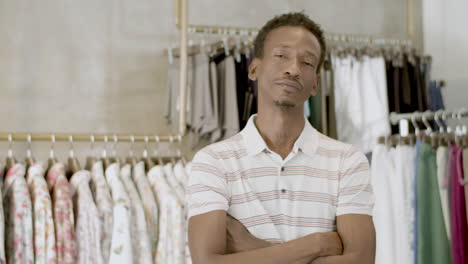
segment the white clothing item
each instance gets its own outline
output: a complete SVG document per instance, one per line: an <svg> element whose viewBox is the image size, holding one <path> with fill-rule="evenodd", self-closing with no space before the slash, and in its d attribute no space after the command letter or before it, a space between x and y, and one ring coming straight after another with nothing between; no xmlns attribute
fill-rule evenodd
<svg viewBox="0 0 468 264"><path fill-rule="evenodd" d="M439 146L436 153L437 167L437 179L438 183L442 209L443 213L445 226L447 232L447 236L450 242L451 240L451 220L449 202L449 198L448 187L446 183L447 167L449 156L449 151L448 147L444 146Z"/></svg>
<svg viewBox="0 0 468 264"><path fill-rule="evenodd" d="M270 150L257 129L255 123L256 114L249 119L246 127L237 135L229 139L211 145L198 152L193 160L192 169L187 195L189 210L189 217L217 210L224 210L239 221L256 237L273 242L287 241L313 233L336 230L336 217L345 214L372 214L373 200L373 192L370 183L369 166L367 158L352 146L331 139L319 133L305 120L304 129L294 145L293 149L286 159Z"/></svg>
<svg viewBox="0 0 468 264"><path fill-rule="evenodd" d="M121 172L120 177L123 183L128 195L130 199L131 210L132 214L131 223L131 235L132 239L133 251L134 263L148 264L153 262L152 261L151 247L150 243L143 205L131 176L131 164L126 164L121 168Z"/></svg>
<svg viewBox="0 0 468 264"><path fill-rule="evenodd" d="M72 196L75 215L75 229L77 249L77 264L103 264L104 262L101 246L101 224L98 210L94 202L90 188L89 183L91 177L89 171L81 170L75 173L74 173L70 181L74 195Z"/></svg>
<svg viewBox="0 0 468 264"><path fill-rule="evenodd" d="M133 168L132 176L134 181L135 182L142 201L145 212L145 216L147 225L148 234L150 239L152 255L153 260L156 255L156 252L158 240L158 228L159 224L158 217L158 206L154 195L149 182L146 176L145 167L144 162L138 162Z"/></svg>
<svg viewBox="0 0 468 264"><path fill-rule="evenodd" d="M394 217L395 211L392 196L392 182L391 178L395 176L394 157L394 149L389 149L383 145L376 145L373 150L372 167L371 165L372 184L374 188L375 198L375 203L373 217L376 233L376 253L375 264L391 264L400 263L396 261L395 228Z"/></svg>
<svg viewBox="0 0 468 264"><path fill-rule="evenodd" d="M365 153L370 152L377 141L377 136L386 135L390 133L388 102L386 82L385 62L382 56L373 58L365 56L359 59L349 56L343 58L332 55L332 63L334 74L335 110L336 114L338 139L353 145Z"/></svg>
<svg viewBox="0 0 468 264"><path fill-rule="evenodd" d="M167 163L169 164L164 165L164 174L168 183L172 188L176 195L178 199L179 203L184 204L185 198L185 192L184 188L179 182L174 173L172 163Z"/></svg>
<svg viewBox="0 0 468 264"><path fill-rule="evenodd" d="M415 232L414 228L415 224L415 210L414 205L416 197L415 191L415 182L416 178L415 173L415 161L416 155L415 148L411 146L400 145L396 147L395 154L395 166L396 172L393 178L392 190L394 189L392 197L393 197L395 206L394 221L396 225L394 228L396 238L396 253L397 263L410 263L414 262L416 251L414 247Z"/></svg>
<svg viewBox="0 0 468 264"><path fill-rule="evenodd" d="M152 168L147 175L149 181L158 201L160 212L160 222L159 239L156 257L154 261L156 263L173 264L183 264L185 259L184 249L185 251L184 242L185 234L184 229L183 204L180 204L178 199L173 190L166 180L163 167L159 165Z"/></svg>
<svg viewBox="0 0 468 264"><path fill-rule="evenodd" d="M91 169L91 174L90 187L93 194L94 198L99 214L101 225L101 246L105 263L109 263L109 258L111 247L112 240L113 220L113 207L112 198L110 194L110 190L105 178L104 173L103 165L101 161L96 161L93 165Z"/></svg>
<svg viewBox="0 0 468 264"><path fill-rule="evenodd" d="M52 202L47 183L45 179L45 169L42 162L35 162L29 166L26 178L33 207L34 244L35 264L53 264L57 263L56 244L52 206Z"/></svg>
<svg viewBox="0 0 468 264"><path fill-rule="evenodd" d="M130 199L122 182L119 176L120 172L120 167L118 163L113 163L105 171L107 182L110 188L113 201L113 224L111 250L109 260L109 264L130 264L134 263L133 258L132 240L130 232L132 223L131 205Z"/></svg>
<svg viewBox="0 0 468 264"><path fill-rule="evenodd" d="M174 165L174 173L176 178L183 187L185 192L188 184L188 177L186 173L186 169L183 164L181 160ZM186 234L185 237L185 257L186 264L190 264L192 263L190 251L188 241L188 208L185 204L185 198L184 201L184 219L185 223L184 227L185 229L184 233Z"/></svg>

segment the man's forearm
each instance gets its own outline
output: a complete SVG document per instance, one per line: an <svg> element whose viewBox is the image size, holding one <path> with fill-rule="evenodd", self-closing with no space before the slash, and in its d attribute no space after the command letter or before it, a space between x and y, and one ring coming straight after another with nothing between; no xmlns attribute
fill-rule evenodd
<svg viewBox="0 0 468 264"><path fill-rule="evenodd" d="M356 253L347 253L349 254L338 255L336 256L320 257L311 262L311 264L374 264L375 262L374 256L370 256Z"/></svg>
<svg viewBox="0 0 468 264"><path fill-rule="evenodd" d="M309 246L314 243L314 238L311 236L307 236L300 238L281 244L273 245L267 242L265 243L257 243L261 248L251 250L238 253L223 255L216 255L204 256L198 259L194 259L194 264L200 263L207 264L215 263L232 264L279 264L290 263L305 264L310 262L319 257L321 253L318 246L316 251Z"/></svg>

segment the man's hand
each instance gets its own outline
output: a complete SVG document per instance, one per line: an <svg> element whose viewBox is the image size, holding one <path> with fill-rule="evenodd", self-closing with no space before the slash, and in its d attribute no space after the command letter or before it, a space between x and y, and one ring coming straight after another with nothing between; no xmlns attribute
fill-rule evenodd
<svg viewBox="0 0 468 264"><path fill-rule="evenodd" d="M227 232L227 240L226 249L227 253L238 253L268 247L274 245L268 242L258 238L252 235L238 220L234 218L227 214L226 222Z"/></svg>

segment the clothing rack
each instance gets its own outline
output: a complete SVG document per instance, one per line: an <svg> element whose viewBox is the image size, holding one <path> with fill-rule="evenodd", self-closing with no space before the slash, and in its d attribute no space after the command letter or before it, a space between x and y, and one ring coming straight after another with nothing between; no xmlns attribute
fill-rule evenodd
<svg viewBox="0 0 468 264"><path fill-rule="evenodd" d="M448 111L440 110L436 112L429 111L423 112L406 113L400 114L393 112L390 115L390 122L394 125L398 124L400 120L422 121L429 120L435 120L437 121L441 119L445 120L449 118L454 119L459 119L468 117L468 108L462 108L457 111Z"/></svg>
<svg viewBox="0 0 468 264"><path fill-rule="evenodd" d="M157 135L125 134L108 133L102 134L80 133L79 134L75 133L68 134L66 133L0 133L0 141L49 141L53 142L58 141L67 141L71 142L78 141L84 142L89 141L97 141L106 142L112 140L115 142L148 142L153 141L157 143L162 142L181 142L182 138L182 135L167 135L163 136Z"/></svg>
<svg viewBox="0 0 468 264"><path fill-rule="evenodd" d="M326 41L344 42L355 43L368 44L391 45L401 45L412 46L412 40L408 39L395 39L381 38L370 36L352 34L330 33L325 33L324 36ZM259 29L255 28L237 27L220 26L200 25L188 25L188 33L198 33L210 35L238 36L253 37L258 33Z"/></svg>

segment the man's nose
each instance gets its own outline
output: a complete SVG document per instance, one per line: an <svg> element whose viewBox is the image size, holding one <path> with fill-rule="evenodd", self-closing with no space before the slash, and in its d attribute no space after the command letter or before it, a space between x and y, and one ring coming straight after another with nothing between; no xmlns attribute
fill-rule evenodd
<svg viewBox="0 0 468 264"><path fill-rule="evenodd" d="M286 74L294 77L298 77L300 74L301 68L300 70L299 60L296 58L294 58L290 60L288 64L285 72Z"/></svg>

